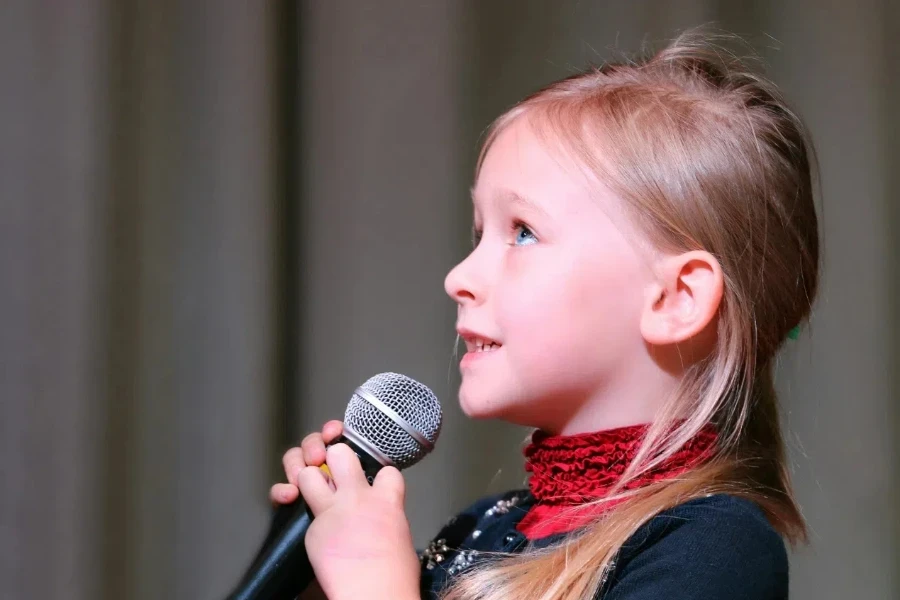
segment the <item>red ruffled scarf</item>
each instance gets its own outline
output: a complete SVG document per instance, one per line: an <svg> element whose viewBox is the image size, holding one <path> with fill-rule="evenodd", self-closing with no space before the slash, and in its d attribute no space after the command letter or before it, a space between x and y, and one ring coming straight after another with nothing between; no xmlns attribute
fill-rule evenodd
<svg viewBox="0 0 900 600"><path fill-rule="evenodd" d="M596 503L577 510L578 505L604 497L619 479L636 455L648 425L635 425L597 432L568 436L551 436L539 431L533 434L531 443L524 449L526 471L530 472L529 487L537 502L516 527L530 539L538 539L549 535L571 531L585 525L613 506L617 502ZM717 439L715 429L709 426L702 430L666 462L626 484L625 489L630 490L658 481L676 477L710 457Z"/></svg>

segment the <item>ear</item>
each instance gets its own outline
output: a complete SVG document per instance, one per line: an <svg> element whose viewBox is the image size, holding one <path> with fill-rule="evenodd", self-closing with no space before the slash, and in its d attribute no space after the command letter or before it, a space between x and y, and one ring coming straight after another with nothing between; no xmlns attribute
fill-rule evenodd
<svg viewBox="0 0 900 600"><path fill-rule="evenodd" d="M664 256L658 262L655 271L658 277L648 288L647 300L641 319L641 333L646 342L656 345L669 345L689 340L702 332L715 320L722 298L724 282L720 265L713 255L705 251L692 251L681 254Z"/></svg>

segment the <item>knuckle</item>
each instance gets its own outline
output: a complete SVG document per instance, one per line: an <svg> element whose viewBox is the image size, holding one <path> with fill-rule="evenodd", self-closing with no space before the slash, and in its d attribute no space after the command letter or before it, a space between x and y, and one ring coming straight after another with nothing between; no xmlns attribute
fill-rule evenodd
<svg viewBox="0 0 900 600"><path fill-rule="evenodd" d="M336 460L343 464L349 464L356 455L350 447L341 443L328 447L327 452L327 456L328 460Z"/></svg>
<svg viewBox="0 0 900 600"><path fill-rule="evenodd" d="M298 483L307 483L311 481L315 478L320 476L318 467L310 466L306 466L299 471L298 478Z"/></svg>
<svg viewBox="0 0 900 600"><path fill-rule="evenodd" d="M298 448L294 448L285 453L282 461L284 469L289 481L290 481L294 474L305 464L303 460L302 454Z"/></svg>
<svg viewBox="0 0 900 600"><path fill-rule="evenodd" d="M301 460L302 460L302 451L298 448L293 448L284 454L282 462L286 465L293 464Z"/></svg>
<svg viewBox="0 0 900 600"><path fill-rule="evenodd" d="M301 443L301 447L305 448L316 444L321 442L321 434L317 432L308 435L303 439Z"/></svg>

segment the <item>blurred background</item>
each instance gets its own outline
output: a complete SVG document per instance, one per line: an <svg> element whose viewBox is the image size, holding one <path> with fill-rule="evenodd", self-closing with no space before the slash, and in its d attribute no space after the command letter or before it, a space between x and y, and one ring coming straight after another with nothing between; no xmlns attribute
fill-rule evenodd
<svg viewBox="0 0 900 600"><path fill-rule="evenodd" d="M523 485L521 449L526 430L463 418L456 404L454 307L442 289L443 276L469 249L471 175L481 134L493 117L532 90L579 68L671 38L683 28L708 22L746 37L812 130L822 170L823 288L811 325L781 355L779 381L799 499L811 526L811 544L792 553L792 598L900 598L900 505L898 455L900 336L898 237L900 226L900 4L888 0L826 1L480 1L134 2L83 0L76 2L3 2L0 11L0 598L7 599L215 599L223 597L247 566L269 524L268 487L283 478L280 454L329 418L340 418L352 390L373 374L392 369L432 386L443 402L447 420L435 453L408 473L408 513L420 548L449 516L479 495Z"/></svg>

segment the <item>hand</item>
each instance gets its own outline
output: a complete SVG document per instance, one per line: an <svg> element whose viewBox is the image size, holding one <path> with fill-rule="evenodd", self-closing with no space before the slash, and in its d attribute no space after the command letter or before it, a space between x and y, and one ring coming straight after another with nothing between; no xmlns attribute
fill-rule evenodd
<svg viewBox="0 0 900 600"><path fill-rule="evenodd" d="M300 495L297 484L297 479L301 470L308 466L313 466L317 467L325 464L326 454L326 444L330 443L342 435L343 428L342 421L332 420L324 424L321 433L313 433L305 437L301 443L300 447L295 447L286 451L282 459L288 483L279 483L272 486L269 496L271 501L275 504L289 504L294 502Z"/></svg>
<svg viewBox="0 0 900 600"><path fill-rule="evenodd" d="M297 479L301 470L307 466L320 466L325 463L326 451L326 444L330 443L342 435L342 421L333 420L324 424L321 433L317 432L309 435L302 441L300 446L292 448L286 451L282 459L288 483L280 483L273 485L270 491L270 499L275 505L292 503L300 496L297 484ZM297 600L328 600L318 582L313 580L299 596Z"/></svg>
<svg viewBox="0 0 900 600"><path fill-rule="evenodd" d="M346 444L337 444L327 448L326 463L331 473L330 479L314 464L303 468L297 480L300 492L315 517L307 532L305 541L308 555L320 586L330 600L393 598L419 598L419 562L414 549L407 519L404 512L405 486L401 473L394 467L381 468L370 487L355 453Z"/></svg>

